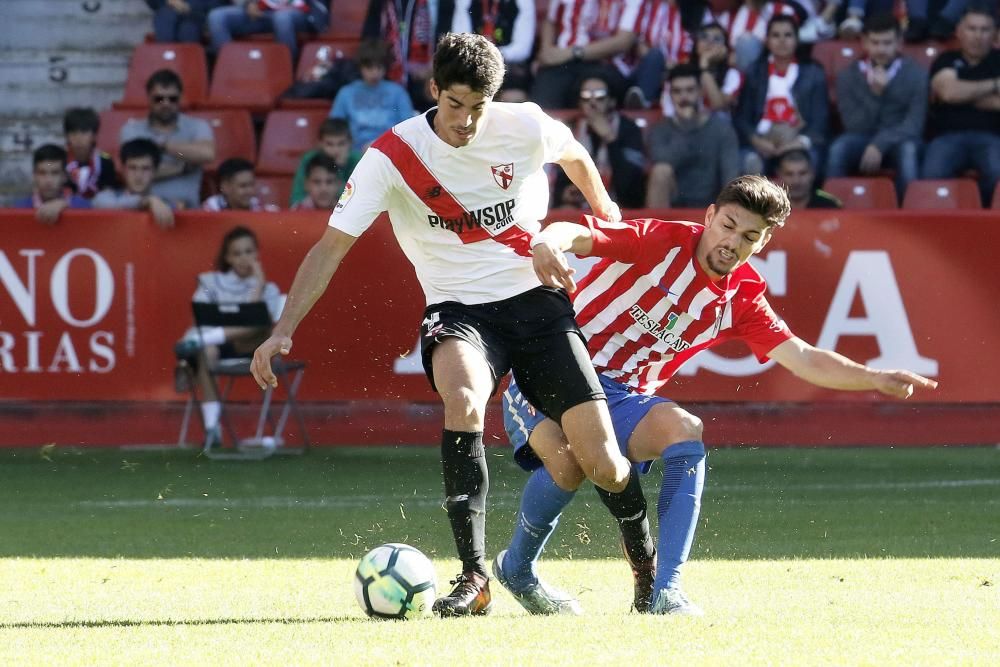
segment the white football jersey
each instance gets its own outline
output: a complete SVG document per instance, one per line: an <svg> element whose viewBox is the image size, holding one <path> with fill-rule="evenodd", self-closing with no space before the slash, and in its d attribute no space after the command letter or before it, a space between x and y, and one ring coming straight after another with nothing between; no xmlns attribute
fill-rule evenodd
<svg viewBox="0 0 1000 667"><path fill-rule="evenodd" d="M503 300L541 285L533 271L529 243L547 212L550 185L542 166L560 158L573 138L568 127L547 115L534 103L490 103L472 143L458 148L450 146L434 132L425 113L398 124L373 143L354 170L328 224L352 236L360 236L382 211L388 211L397 241L414 267L428 305L451 300L470 305Z"/></svg>

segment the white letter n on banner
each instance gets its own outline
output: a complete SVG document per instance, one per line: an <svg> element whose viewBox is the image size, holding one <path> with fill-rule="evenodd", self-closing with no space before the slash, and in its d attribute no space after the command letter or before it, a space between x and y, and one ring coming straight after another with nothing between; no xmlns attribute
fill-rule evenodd
<svg viewBox="0 0 1000 667"><path fill-rule="evenodd" d="M34 327L36 323L36 271L35 258L44 254L42 249L24 249L19 251L20 255L27 258L27 282L22 282L16 271L10 262L5 252L0 251L0 282L6 289L29 327Z"/></svg>
<svg viewBox="0 0 1000 667"><path fill-rule="evenodd" d="M834 349L840 337L846 335L875 336L881 355L865 363L879 369L903 368L928 376L937 376L939 364L937 360L921 356L918 351L888 254L884 251L851 251L835 293L817 344L821 348ZM856 291L860 296L866 313L864 317L851 318L849 314Z"/></svg>

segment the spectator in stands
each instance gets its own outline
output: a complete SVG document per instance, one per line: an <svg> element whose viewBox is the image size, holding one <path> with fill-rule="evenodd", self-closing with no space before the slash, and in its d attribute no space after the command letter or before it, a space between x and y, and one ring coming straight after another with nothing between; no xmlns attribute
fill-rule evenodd
<svg viewBox="0 0 1000 667"><path fill-rule="evenodd" d="M131 120L122 127L120 134L120 144L138 138L149 138L161 148L162 157L153 186L153 193L174 207L198 208L202 174L202 166L215 160L215 144L212 130L207 122L178 112L183 88L181 80L175 72L164 68L152 74L145 85L149 101L149 113L146 120Z"/></svg>
<svg viewBox="0 0 1000 667"><path fill-rule="evenodd" d="M345 186L345 182L341 179L339 166L324 153L319 152L310 159L305 168L306 175L305 184L306 197L292 206L292 210L320 210L331 211L337 201Z"/></svg>
<svg viewBox="0 0 1000 667"><path fill-rule="evenodd" d="M677 63L688 61L694 46L692 35L696 34L701 26L714 22L715 18L703 0L645 0L636 27L638 40L633 53L638 60L628 73L629 88L626 92L624 103L626 108L635 109L648 108L654 100L661 99L661 89L666 94L663 85L666 72ZM622 72L628 71L630 59L618 59L615 63ZM629 16L623 16L623 21L627 21Z"/></svg>
<svg viewBox="0 0 1000 667"><path fill-rule="evenodd" d="M230 158L220 163L217 175L219 192L207 198L202 205L203 210L212 212L227 211L243 211L254 212L279 210L275 206L262 204L256 194L256 180L253 163L243 158Z"/></svg>
<svg viewBox="0 0 1000 667"><path fill-rule="evenodd" d="M734 118L734 123L744 149L744 173L762 173L770 168L779 154L798 146L810 152L813 164L819 164L820 150L825 145L829 112L825 77L822 67L812 62L796 59L797 37L795 18L777 14L770 20L767 30L767 52L747 73Z"/></svg>
<svg viewBox="0 0 1000 667"><path fill-rule="evenodd" d="M213 49L217 52L235 37L255 33L273 32L277 41L287 46L294 62L298 53L297 32L319 34L325 31L329 23L329 0L232 0L231 6L218 7L208 14L208 25Z"/></svg>
<svg viewBox="0 0 1000 667"><path fill-rule="evenodd" d="M995 10L986 2L969 5L956 28L960 49L941 53L931 66L931 114L933 139L927 147L922 176L928 180L958 177L965 169L974 168L979 172L983 201L988 202L1000 174L1000 50L993 46L997 31Z"/></svg>
<svg viewBox="0 0 1000 667"><path fill-rule="evenodd" d="M92 108L70 108L65 112L63 123L69 161L66 170L71 184L78 195L90 200L102 189L116 187L118 183L118 177L112 157L96 148L96 138L100 123L98 114Z"/></svg>
<svg viewBox="0 0 1000 667"><path fill-rule="evenodd" d="M338 180L342 183L346 183L361 157L361 153L352 149L352 139L350 129L346 121L338 118L328 118L319 127L319 143L317 147L306 152L302 157L299 164L292 184L291 203L293 207L306 197L305 183L307 179L307 171L308 165L314 157L321 154L325 155L333 161L336 166ZM341 193L342 189L335 193L338 199Z"/></svg>
<svg viewBox="0 0 1000 667"><path fill-rule="evenodd" d="M739 143L730 119L726 114L710 113L702 104L704 93L701 82L704 78L694 64L678 64L669 71L668 86L675 115L664 119L652 127L649 134L650 157L653 162L647 189L646 204L647 208L667 208L674 207L697 208L711 204L722 187L739 174Z"/></svg>
<svg viewBox="0 0 1000 667"><path fill-rule="evenodd" d="M369 144L394 125L413 116L415 112L406 89L397 82L386 80L389 52L385 44L375 40L365 40L360 44L357 57L361 73L361 79L348 84L339 90L330 111L330 117L344 119L349 124L355 150L363 152Z"/></svg>
<svg viewBox="0 0 1000 667"><path fill-rule="evenodd" d="M592 157L612 198L622 207L634 208L641 207L644 201L644 188L645 152L642 134L635 122L616 111L615 97L610 77L596 70L580 82L577 91L578 107L581 113L573 128L575 138L585 147ZM556 201L563 201L563 188L571 185L567 176L560 170L556 182Z"/></svg>
<svg viewBox="0 0 1000 667"><path fill-rule="evenodd" d="M154 177L161 159L161 153L159 147L149 139L139 138L127 142L120 147L119 156L122 165L124 187L120 189L110 188L102 190L92 201L94 209L124 209L149 211L155 223L162 228L174 227L174 214L170 205L152 192Z"/></svg>
<svg viewBox="0 0 1000 667"><path fill-rule="evenodd" d="M789 3L766 0L745 0L737 9L720 15L719 22L727 32L729 43L733 50L733 65L746 74L764 54L771 20L776 16L796 17L795 7Z"/></svg>
<svg viewBox="0 0 1000 667"><path fill-rule="evenodd" d="M636 36L643 0L610 0L601 12L597 0L550 0L546 18L542 25L540 44L535 63L537 68L530 98L545 109L562 109L576 107L576 82L595 71L615 78L621 77L610 63L612 59L620 59L636 45Z"/></svg>
<svg viewBox="0 0 1000 667"><path fill-rule="evenodd" d="M842 177L851 174L875 175L886 165L895 167L897 192L902 196L910 182L919 177L919 152L927 108L927 73L911 59L900 54L901 30L895 18L888 13L866 17L862 45L866 56L840 72L837 77L837 96L844 132L832 141L829 151L826 177Z"/></svg>
<svg viewBox="0 0 1000 667"><path fill-rule="evenodd" d="M776 174L778 182L786 187L791 204L793 209L828 209L841 208L842 204L836 197L815 187L816 175L811 156L808 152L800 148L794 148L779 156Z"/></svg>
<svg viewBox="0 0 1000 667"><path fill-rule="evenodd" d="M969 0L946 0L943 4L939 2L932 8L930 0L906 0L908 23L905 40L912 43L922 42L929 38L941 41L948 41L955 34L956 26L966 10Z"/></svg>
<svg viewBox="0 0 1000 667"><path fill-rule="evenodd" d="M36 220L46 224L55 224L64 209L83 209L90 208L90 202L74 193L67 183L66 167L67 163L67 153L62 147L52 144L46 144L35 150L33 156L33 194L14 201L13 208L36 209Z"/></svg>
<svg viewBox="0 0 1000 667"><path fill-rule="evenodd" d="M403 85L407 89L413 105L422 112L436 104L430 94L429 83L433 55L439 37L450 30L452 16L450 12L435 12L439 3L434 0L369 0L367 13L362 30L362 38L384 42L389 50L387 79Z"/></svg>
<svg viewBox="0 0 1000 667"><path fill-rule="evenodd" d="M225 0L146 0L146 4L154 11L153 24L155 40L162 43L179 42L200 43L205 27L208 14L212 10L225 4Z"/></svg>
<svg viewBox="0 0 1000 667"><path fill-rule="evenodd" d="M482 35L495 44L499 48L507 69L507 78L523 80L530 75L530 60L536 33L536 17L535 0L492 0L488 3L477 0L455 0L451 26L451 32L474 32Z"/></svg>
<svg viewBox="0 0 1000 667"><path fill-rule="evenodd" d="M273 320L277 320L283 307L284 297L275 283L267 281L261 264L257 236L247 227L235 227L225 235L216 261L216 271L201 273L197 279L197 288L192 298L192 302L209 303L241 303L264 302ZM189 329L175 346L175 353L178 359L193 363L202 398L201 407L207 445L216 446L222 441L219 426L221 407L215 386L208 375L208 368L222 358L236 358L250 356L257 345L267 338L271 331L254 328L226 327L203 327Z"/></svg>
<svg viewBox="0 0 1000 667"><path fill-rule="evenodd" d="M704 108L710 112L718 112L730 116L736 104L743 81L743 75L735 68L730 65L730 50L726 40L726 34L720 24L713 22L700 27L690 61L700 69L699 81L702 92ZM669 117L674 115L670 86L666 86L661 101L664 116Z"/></svg>
<svg viewBox="0 0 1000 667"><path fill-rule="evenodd" d="M896 0L847 0L845 16L838 28L838 35L843 40L855 40L862 34L866 16L870 16L893 13Z"/></svg>

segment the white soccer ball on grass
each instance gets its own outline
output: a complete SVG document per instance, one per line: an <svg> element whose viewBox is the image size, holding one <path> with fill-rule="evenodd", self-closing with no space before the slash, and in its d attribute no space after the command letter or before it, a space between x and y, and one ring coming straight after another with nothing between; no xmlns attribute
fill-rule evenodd
<svg viewBox="0 0 1000 667"><path fill-rule="evenodd" d="M410 619L431 616L431 608L436 596L436 576L432 562L419 550L406 544L390 543L372 549L360 559L354 578L354 590L359 604L368 616L383 619Z"/></svg>

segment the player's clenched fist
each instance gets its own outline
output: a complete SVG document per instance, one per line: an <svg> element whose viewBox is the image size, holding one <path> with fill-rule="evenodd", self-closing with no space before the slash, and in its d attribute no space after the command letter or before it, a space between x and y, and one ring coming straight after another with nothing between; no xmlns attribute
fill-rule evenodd
<svg viewBox="0 0 1000 667"><path fill-rule="evenodd" d="M277 379L271 367L271 358L279 353L284 356L288 355L292 346L292 338L285 336L272 335L255 350L253 360L251 364L251 372L256 382L263 391L269 386L273 388L277 388Z"/></svg>

